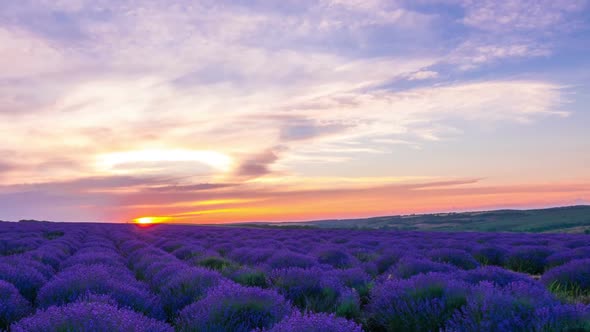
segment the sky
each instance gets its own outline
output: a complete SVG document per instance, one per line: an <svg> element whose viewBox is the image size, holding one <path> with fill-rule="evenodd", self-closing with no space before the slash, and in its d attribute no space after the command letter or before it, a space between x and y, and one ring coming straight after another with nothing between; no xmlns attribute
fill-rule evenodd
<svg viewBox="0 0 590 332"><path fill-rule="evenodd" d="M289 221L417 213L590 204L590 1L514 0L387 0L216 0L212 1L164 0L4 0L0 2L0 220L38 219L42 220L126 222L145 216L162 222L213 223L244 221Z"/></svg>

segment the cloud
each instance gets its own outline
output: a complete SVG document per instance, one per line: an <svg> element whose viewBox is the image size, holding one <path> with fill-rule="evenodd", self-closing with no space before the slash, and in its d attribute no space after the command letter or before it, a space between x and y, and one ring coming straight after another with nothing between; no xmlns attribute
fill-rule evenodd
<svg viewBox="0 0 590 332"><path fill-rule="evenodd" d="M584 0L577 0L565 2L557 2L549 0L513 0L499 1L487 0L485 1L464 1L463 5L466 11L465 16L462 21L464 24L484 30L499 31L524 30L553 29L562 24L568 24L567 19L568 15L580 11L585 7L587 2Z"/></svg>
<svg viewBox="0 0 590 332"><path fill-rule="evenodd" d="M309 119L301 118L293 118L285 120L280 130L280 141L294 141L314 138L340 132L346 130L347 126L341 123L318 123Z"/></svg>
<svg viewBox="0 0 590 332"><path fill-rule="evenodd" d="M437 78L439 75L439 73L435 71L424 70L422 71L418 71L414 73L412 73L408 76L408 80L412 81L415 80L423 80Z"/></svg>
<svg viewBox="0 0 590 332"><path fill-rule="evenodd" d="M219 189L234 187L240 185L236 183L198 183L200 184L184 185L167 185L163 186L151 187L147 190L158 192L191 192L212 190Z"/></svg>
<svg viewBox="0 0 590 332"><path fill-rule="evenodd" d="M7 162L1 161L0 162L0 173L8 172L9 171L13 169L14 169L14 165L11 164Z"/></svg>
<svg viewBox="0 0 590 332"><path fill-rule="evenodd" d="M140 192L150 187L166 185L178 179L131 176L95 176L61 181L4 185L0 185L0 210L4 218L14 220L29 219L65 221L114 221L118 219L109 214L109 208L118 204L119 195L131 195L135 192Z"/></svg>
<svg viewBox="0 0 590 332"><path fill-rule="evenodd" d="M486 64L496 64L507 60L534 57L549 57L559 48L563 47L563 38L581 29L586 25L583 13L588 4L587 0L576 0L565 3L546 0L518 0L496 1L489 0L479 1L465 0L461 1L449 1L444 4L461 7L462 15L455 16L455 23L463 24L464 33L459 33L456 40L447 55L447 61L457 66L461 70L471 70Z"/></svg>
<svg viewBox="0 0 590 332"><path fill-rule="evenodd" d="M251 156L245 158L242 162L237 169L236 173L238 176L253 177L257 177L265 175L271 172L270 166L279 159L277 153L271 149L269 149L261 153Z"/></svg>
<svg viewBox="0 0 590 332"><path fill-rule="evenodd" d="M77 193L85 191L100 190L104 190L129 189L136 186L147 186L165 183L171 179L167 178L142 177L130 176L96 176L83 178L73 179L66 181L47 182L24 184L0 186L0 192L19 192L36 191L59 192L72 192Z"/></svg>
<svg viewBox="0 0 590 332"><path fill-rule="evenodd" d="M140 187L154 185L170 179L143 178L137 177L94 177L74 179L66 181L51 182L11 185L0 185L0 211L2 211L3 218L15 220L24 219L52 220L63 221L113 221L112 216L108 215L108 207L117 203L117 193L125 192L129 193Z"/></svg>
<svg viewBox="0 0 590 332"><path fill-rule="evenodd" d="M406 28L417 28L429 24L432 19L432 15L411 10L403 7L398 3L380 0L366 0L362 1L356 0L322 0L321 3L329 9L334 10L336 15L330 15L327 17L332 19L330 26L346 26L356 28L363 26L380 25L393 25ZM347 18L347 21L337 19Z"/></svg>
<svg viewBox="0 0 590 332"><path fill-rule="evenodd" d="M455 119L467 120L485 126L491 122L506 121L527 123L546 116L562 116L568 114L563 109L563 86L541 81L482 81L412 88L403 91L359 88L354 83L335 86L319 93L315 88L322 85L322 79L306 88L298 87L297 97L279 100L280 95L256 96L245 99L203 94L195 95L160 84L146 84L142 90L121 84L114 86L129 92L124 94L114 89L101 90L101 84L78 89L101 96L97 104L88 104L70 112L52 112L44 116L38 114L4 121L0 126L6 137L0 145L6 148L21 147L22 153L36 156L38 163L56 158L55 151L59 151L59 159L76 161L77 166L66 173L53 168L41 173L34 169L23 168L12 180L25 179L30 182L36 176L71 177L89 176L96 172L148 171L157 176L179 172L187 176L220 175L224 172L204 172L187 163L158 161L129 163L110 169L96 167L96 157L120 152L152 150L157 151L179 150L197 151L215 148L216 153L235 159L238 170L226 168L227 173L256 176L270 172L269 165L280 159L316 162L320 160L345 161L350 153L382 153L384 149L373 146L349 147L345 142L358 142L385 137L396 140L409 141L418 146L424 142L460 135L462 129L453 123ZM286 145L289 149L269 159L242 160L242 156L253 156L265 146ZM85 98L74 97L80 92L73 91L60 105L76 105ZM214 111L221 116L211 117L207 110ZM281 163L281 169L290 169L289 163ZM51 127L42 126L48 121L55 124ZM201 176L197 181L210 181ZM158 113L159 107L168 111ZM388 81L384 74L382 82Z"/></svg>
<svg viewBox="0 0 590 332"><path fill-rule="evenodd" d="M450 123L457 118L483 124L500 121L521 122L529 122L544 116L564 116L568 114L560 108L565 101L562 95L563 87L551 83L532 81L485 81L416 88L399 92L385 90L354 94L334 95L316 99L312 103L298 107L299 113L310 117L315 116L316 121L339 120L349 124L349 128L335 136L322 136L321 141L358 141L364 138L379 138L385 136L396 136L403 139L414 136L432 139L435 132L444 132L454 134L460 133L460 128L454 128ZM344 99L345 103L338 102Z"/></svg>
<svg viewBox="0 0 590 332"><path fill-rule="evenodd" d="M0 58L5 59L11 59L14 61L0 61L0 79L23 77L45 74L57 70L64 69L66 64L66 58L61 50L57 49L47 41L25 31L18 29L8 29L0 26Z"/></svg>
<svg viewBox="0 0 590 332"><path fill-rule="evenodd" d="M481 40L468 40L457 47L449 56L448 62L458 65L460 70L468 70L476 68L482 65L500 61L500 60L507 59L548 56L551 55L551 49L546 45L524 40L511 42L504 40L500 42L495 42L492 40L487 43Z"/></svg>

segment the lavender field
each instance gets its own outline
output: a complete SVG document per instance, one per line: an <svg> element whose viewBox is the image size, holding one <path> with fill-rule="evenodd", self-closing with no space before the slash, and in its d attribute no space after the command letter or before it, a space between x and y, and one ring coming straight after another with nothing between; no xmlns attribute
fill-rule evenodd
<svg viewBox="0 0 590 332"><path fill-rule="evenodd" d="M133 225L39 223L0 223L0 330L19 331L343 331L590 331L590 237L586 235L491 233L446 233L297 229L271 229L161 225L142 227Z"/></svg>

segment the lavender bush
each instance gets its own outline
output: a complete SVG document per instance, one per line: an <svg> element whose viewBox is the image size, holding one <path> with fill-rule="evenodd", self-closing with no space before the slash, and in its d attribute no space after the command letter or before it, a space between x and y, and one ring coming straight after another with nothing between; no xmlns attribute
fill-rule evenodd
<svg viewBox="0 0 590 332"><path fill-rule="evenodd" d="M135 280L129 271L108 266L95 264L96 265L76 265L58 274L51 280L45 284L39 292L38 303L41 307L48 307L52 305L59 305L75 301L80 297L89 293L109 295L116 300L120 305L127 306L144 313L156 317L162 317L159 300L144 287Z"/></svg>
<svg viewBox="0 0 590 332"><path fill-rule="evenodd" d="M71 331L100 332L108 331L117 332L142 332L146 331L161 332L174 332L173 328L166 323L147 317L128 309L120 309L114 306L107 304L95 302L78 302L63 306L53 306L45 310L39 312L12 325L10 329L13 332L54 332Z"/></svg>
<svg viewBox="0 0 590 332"><path fill-rule="evenodd" d="M538 308L535 312L535 320L532 324L531 331L539 332L550 331L559 331L582 332L590 331L590 305L578 304L563 304L555 306Z"/></svg>
<svg viewBox="0 0 590 332"><path fill-rule="evenodd" d="M0 261L0 280L4 280L13 284L25 298L31 301L34 300L39 289L47 280L40 272L31 266L29 266L22 264L12 264L8 262L4 262Z"/></svg>
<svg viewBox="0 0 590 332"><path fill-rule="evenodd" d="M273 325L292 312L292 307L284 298L274 291L251 287L244 287L240 285L228 282L224 282L219 286L211 290L203 299L188 306L181 311L176 322L178 330L183 331L216 332L248 332L256 328L265 328Z"/></svg>
<svg viewBox="0 0 590 332"><path fill-rule="evenodd" d="M320 313L309 313L302 314L299 312L295 312L295 313L269 329L263 331L266 332L363 332L361 326L351 321L330 314Z"/></svg>
<svg viewBox="0 0 590 332"><path fill-rule="evenodd" d="M495 266L485 266L472 270L468 271L462 274L462 279L468 282L468 283L476 285L482 281L486 281L498 286L503 287L515 282L527 282L533 284L536 282L526 274L509 271Z"/></svg>
<svg viewBox="0 0 590 332"><path fill-rule="evenodd" d="M537 275L540 274L545 270L546 258L552 254L553 250L544 246L518 246L507 256L505 263L505 267L514 271Z"/></svg>
<svg viewBox="0 0 590 332"><path fill-rule="evenodd" d="M383 274L388 278L408 278L418 274L432 272L447 272L457 270L457 268L449 264L445 263L439 263L423 258L408 257L404 257L394 266L392 267L386 272Z"/></svg>
<svg viewBox="0 0 590 332"><path fill-rule="evenodd" d="M292 267L307 268L312 267L317 264L317 260L313 257L306 255L298 253L287 251L279 251L269 258L267 262L270 267L274 269Z"/></svg>
<svg viewBox="0 0 590 332"><path fill-rule="evenodd" d="M182 270L180 274L175 274L160 290L160 294L165 312L170 317L174 317L175 313L187 305L199 299L205 295L206 291L220 283L223 277L219 273L202 268L191 268Z"/></svg>
<svg viewBox="0 0 590 332"><path fill-rule="evenodd" d="M305 269L299 268L275 269L271 274L271 281L278 291L295 305L304 310L311 310L317 312L336 312L341 305L350 308L352 299L341 281L337 278L333 276L323 274L320 268ZM348 311L343 306L340 310ZM358 302L358 297L354 300ZM344 294L348 295L345 299Z"/></svg>
<svg viewBox="0 0 590 332"><path fill-rule="evenodd" d="M542 276L541 281L553 291L573 297L586 296L590 295L590 259L582 259L580 260L573 260L568 263L549 270Z"/></svg>
<svg viewBox="0 0 590 332"><path fill-rule="evenodd" d="M409 279L391 279L375 286L371 292L371 299L368 306L368 328L378 331L437 331L444 328L447 320L454 315L456 311L466 304L470 293L470 287L461 281L452 279L449 275L434 273L416 275Z"/></svg>
<svg viewBox="0 0 590 332"><path fill-rule="evenodd" d="M502 247L484 246L486 247L478 247L473 250L472 255L480 264L485 265L495 265L502 266L504 263L508 254L508 250Z"/></svg>
<svg viewBox="0 0 590 332"><path fill-rule="evenodd" d="M478 267L478 263L470 254L463 250L442 248L440 249L436 249L431 251L428 255L430 259L436 262L447 263L466 270L471 269Z"/></svg>
<svg viewBox="0 0 590 332"><path fill-rule="evenodd" d="M18 320L31 312L32 308L30 304L26 299L22 297L18 290L10 283L0 280L0 329L7 328L11 322Z"/></svg>
<svg viewBox="0 0 590 332"><path fill-rule="evenodd" d="M531 331L536 315L535 308L540 307L551 307L559 304L544 289L526 282L515 282L510 284L505 288L498 288L496 284L483 282L471 289L471 294L467 299L466 304L454 312L452 316L445 324L445 331L463 331L467 332L492 331L506 332L513 331Z"/></svg>

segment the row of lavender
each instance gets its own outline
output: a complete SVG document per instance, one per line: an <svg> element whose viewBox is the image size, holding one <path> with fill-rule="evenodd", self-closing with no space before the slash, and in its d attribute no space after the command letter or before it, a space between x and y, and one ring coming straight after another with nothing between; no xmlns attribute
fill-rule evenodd
<svg viewBox="0 0 590 332"><path fill-rule="evenodd" d="M1 222L2 226L0 232L0 256L12 255L33 250L44 244L49 240L63 236L63 231L47 223L11 223Z"/></svg>
<svg viewBox="0 0 590 332"><path fill-rule="evenodd" d="M6 239L4 255L0 259L0 327L14 331L372 331L537 331L590 330L590 237L585 235L480 233L433 233L331 230L287 230L160 225L144 229L130 225L37 224L19 225L0 223L0 239Z"/></svg>

